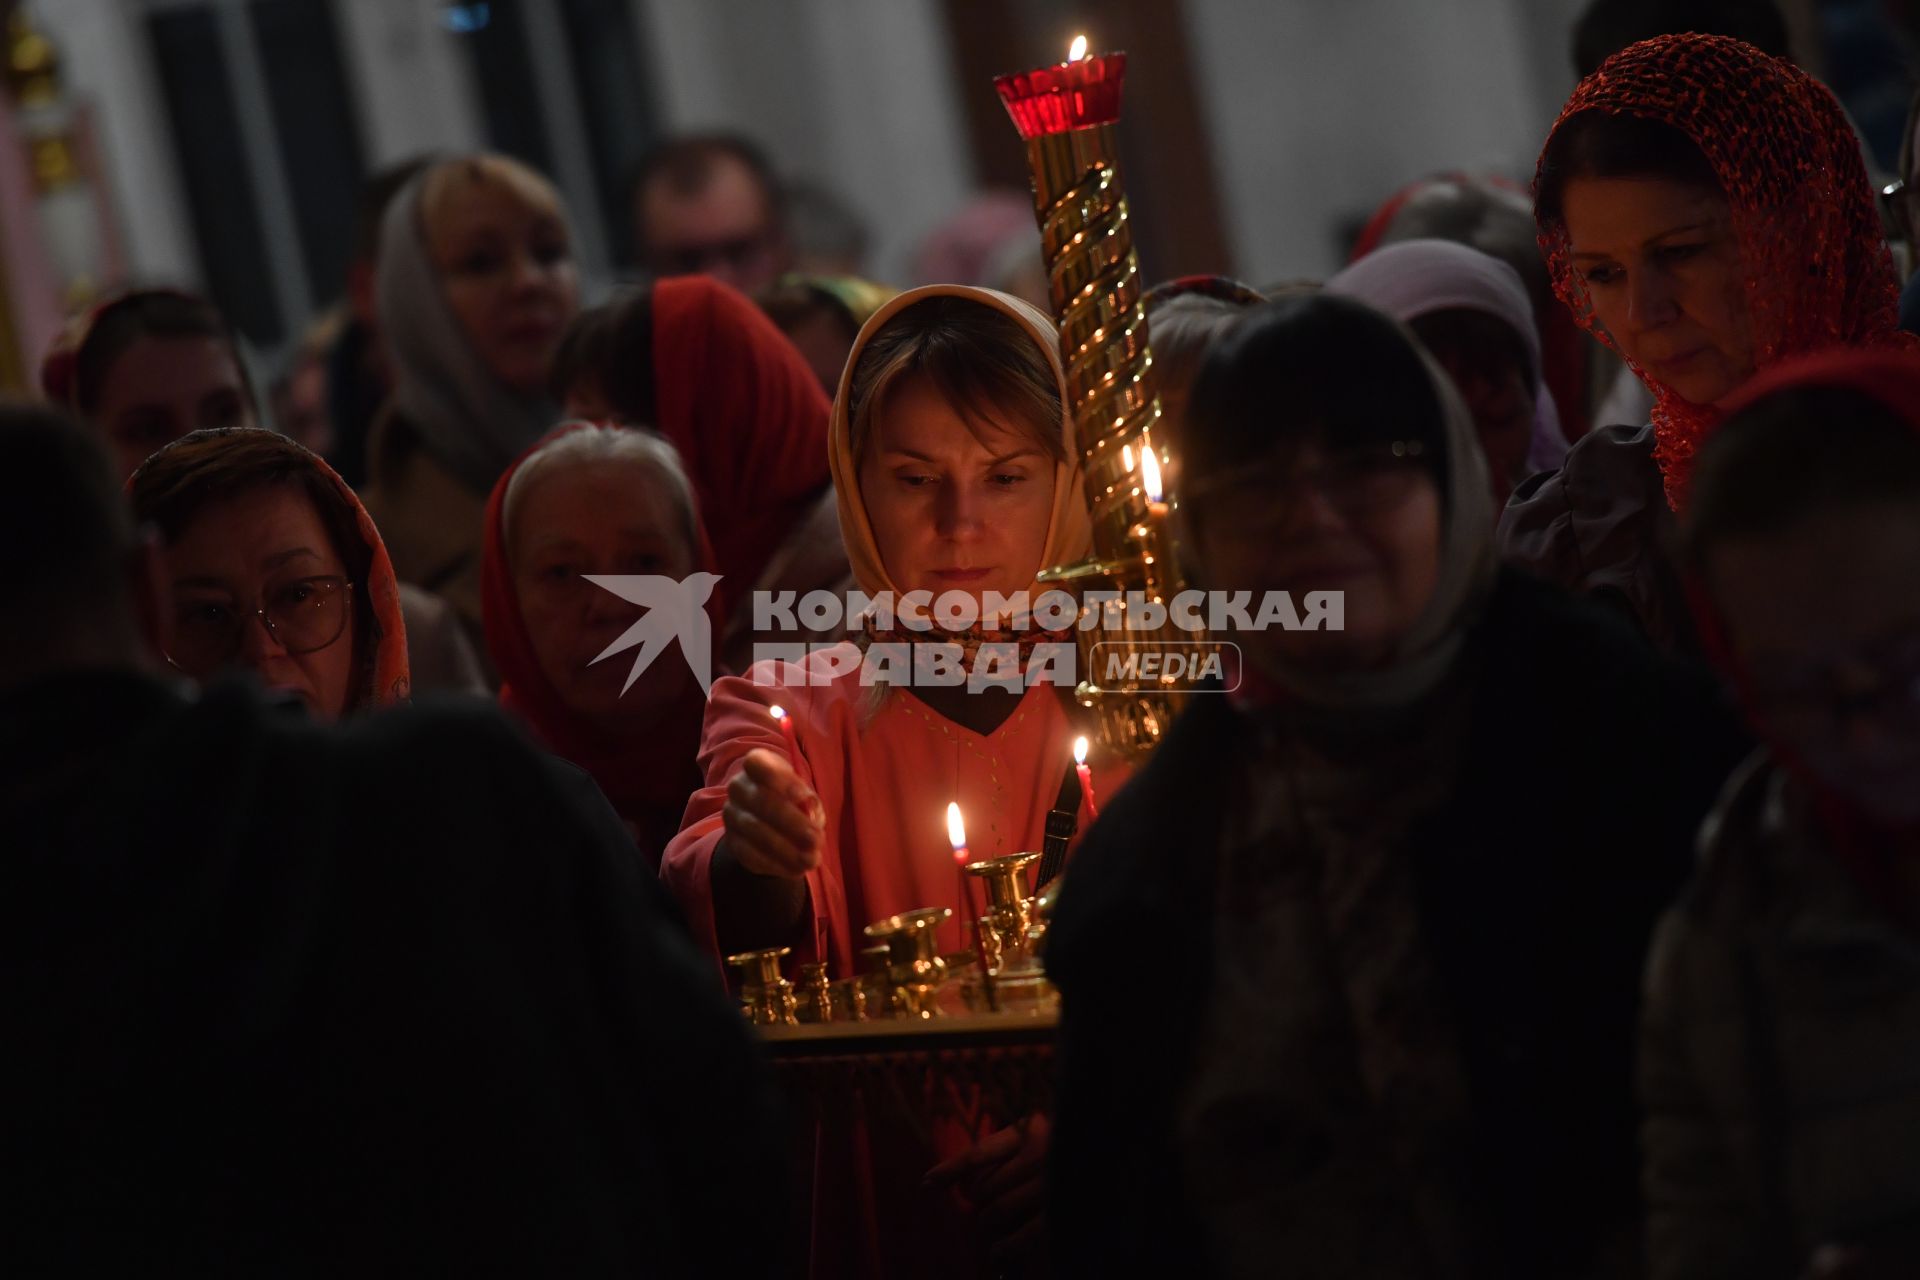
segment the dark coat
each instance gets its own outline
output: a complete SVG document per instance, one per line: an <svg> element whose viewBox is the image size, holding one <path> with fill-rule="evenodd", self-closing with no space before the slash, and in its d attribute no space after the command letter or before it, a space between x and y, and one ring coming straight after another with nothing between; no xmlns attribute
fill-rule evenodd
<svg viewBox="0 0 1920 1280"><path fill-rule="evenodd" d="M769 1086L746 1027L689 943L665 920L656 884L590 780L539 752L489 704L393 709L341 727L316 725L238 684L192 700L145 676L103 672L50 679L0 700L0 1011L7 1087L0 1097L0 1271L9 1274L385 1275L706 1275L764 1271L771 1234L738 1231L733 1193L742 1170L781 1168Z"/></svg>
<svg viewBox="0 0 1920 1280"><path fill-rule="evenodd" d="M1699 646L1674 556L1676 525L1655 453L1655 431L1649 426L1615 426L1595 429L1575 444L1558 470L1529 478L1517 487L1500 519L1498 538L1502 560L1540 578L1619 610L1662 650L1688 657L1698 656Z"/></svg>
<svg viewBox="0 0 1920 1280"><path fill-rule="evenodd" d="M1641 1069L1651 1269L1658 1280L1764 1280L1800 1276L1817 1248L1842 1244L1872 1253L1882 1275L1912 1274L1920 1254L1920 938L1885 911L1872 890L1846 868L1804 787L1761 755L1736 773L1702 835L1699 874L1657 932L1648 977Z"/></svg>
<svg viewBox="0 0 1920 1280"><path fill-rule="evenodd" d="M1473 1275L1547 1277L1637 1221L1632 1054L1642 962L1653 922L1687 876L1692 835L1746 742L1715 690L1694 672L1665 664L1613 617L1535 581L1506 570L1464 650L1473 689L1457 787L1408 839L1424 936L1457 1021L1473 1113L1475 1187L1464 1189L1498 1255L1474 1260ZM1047 943L1047 963L1064 996L1061 1078L1049 1209L1059 1267L1067 1274L1195 1274L1206 1269L1174 1156L1176 1106L1192 1069L1213 953L1211 912L1225 809L1254 730L1224 697L1198 698L1142 772L1110 801L1070 867ZM1295 1258L1281 1247L1274 1267L1314 1273L1310 1240Z"/></svg>

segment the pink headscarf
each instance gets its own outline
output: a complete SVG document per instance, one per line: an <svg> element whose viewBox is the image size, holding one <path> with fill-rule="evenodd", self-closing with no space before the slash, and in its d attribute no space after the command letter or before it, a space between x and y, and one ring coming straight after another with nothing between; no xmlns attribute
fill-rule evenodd
<svg viewBox="0 0 1920 1280"><path fill-rule="evenodd" d="M1416 239L1392 243L1359 259L1327 281L1325 291L1353 297L1404 323L1442 310L1465 309L1491 315L1505 323L1523 343L1535 385L1535 411L1527 465L1537 472L1559 468L1569 448L1560 424L1557 405L1545 381L1540 340L1532 305L1520 276L1508 264L1468 246L1441 239Z"/></svg>

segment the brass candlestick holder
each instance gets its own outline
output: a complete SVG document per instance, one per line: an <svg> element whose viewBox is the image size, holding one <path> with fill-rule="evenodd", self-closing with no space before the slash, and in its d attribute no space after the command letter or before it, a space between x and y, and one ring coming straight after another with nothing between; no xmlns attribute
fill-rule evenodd
<svg viewBox="0 0 1920 1280"><path fill-rule="evenodd" d="M1041 858L1038 853L1025 852L966 865L966 874L985 882L990 905L977 922L981 962L989 978L997 976L1006 962L1019 960L1029 953L1028 935L1032 922L1030 910L1031 894L1027 881L1027 869Z"/></svg>
<svg viewBox="0 0 1920 1280"><path fill-rule="evenodd" d="M947 967L938 950L937 929L954 914L950 908L924 908L892 916L865 928L866 935L887 945L893 1008L898 1015L925 1019L943 1015L938 989L947 981Z"/></svg>
<svg viewBox="0 0 1920 1280"><path fill-rule="evenodd" d="M726 957L726 962L741 972L741 1004L750 1021L756 1025L798 1025L797 1003L792 984L781 975L781 962L790 952L791 948L782 947L741 953Z"/></svg>
<svg viewBox="0 0 1920 1280"><path fill-rule="evenodd" d="M799 986L799 1020L808 1023L826 1023L834 1021L839 1015L840 998L836 996L834 985L829 979L827 962L821 961L801 965L800 970L801 978Z"/></svg>
<svg viewBox="0 0 1920 1280"><path fill-rule="evenodd" d="M1041 581L1074 590L1084 602L1104 591L1120 598L1082 606L1096 614L1093 626L1079 629L1079 702L1094 712L1101 741L1125 757L1138 759L1159 742L1178 710L1173 683L1142 657L1177 652L1202 661L1214 648L1201 637L1177 628L1165 607L1184 588L1169 523L1173 505L1161 482L1164 459L1150 436L1159 413L1137 255L1119 166L1116 131L1126 56L1111 53L997 78L996 89L1027 146L1030 174L1093 527L1094 556L1081 564L1050 569Z"/></svg>

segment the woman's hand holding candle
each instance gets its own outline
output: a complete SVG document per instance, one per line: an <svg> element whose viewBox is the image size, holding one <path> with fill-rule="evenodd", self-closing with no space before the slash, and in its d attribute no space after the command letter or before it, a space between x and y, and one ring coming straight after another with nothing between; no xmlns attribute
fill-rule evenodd
<svg viewBox="0 0 1920 1280"><path fill-rule="evenodd" d="M732 855L742 868L760 876L799 877L818 866L821 854L821 834L824 829L824 809L818 797L779 752L758 747L747 754L728 787L728 800L723 812L724 835Z"/></svg>

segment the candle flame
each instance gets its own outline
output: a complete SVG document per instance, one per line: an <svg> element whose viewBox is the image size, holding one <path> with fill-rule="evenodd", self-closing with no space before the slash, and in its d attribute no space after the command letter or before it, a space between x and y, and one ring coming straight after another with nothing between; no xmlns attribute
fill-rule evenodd
<svg viewBox="0 0 1920 1280"><path fill-rule="evenodd" d="M1122 457L1125 470L1129 473L1133 472L1135 468L1134 456L1131 444L1124 444L1122 448Z"/></svg>
<svg viewBox="0 0 1920 1280"><path fill-rule="evenodd" d="M776 705L772 705L769 709L770 716L777 721L784 720L787 714L783 707Z"/></svg>
<svg viewBox="0 0 1920 1280"><path fill-rule="evenodd" d="M1088 40L1085 34L1077 34L1071 42L1068 57L1069 62L1079 61L1085 58L1088 52Z"/></svg>
<svg viewBox="0 0 1920 1280"><path fill-rule="evenodd" d="M950 843L956 852L966 848L967 841L963 819L957 802L950 802L947 808L946 820Z"/></svg>
<svg viewBox="0 0 1920 1280"><path fill-rule="evenodd" d="M1084 764L1089 750L1089 740L1085 735L1074 738L1073 753L1076 765Z"/></svg>
<svg viewBox="0 0 1920 1280"><path fill-rule="evenodd" d="M1142 482L1148 502L1158 503L1163 500L1162 480L1156 454L1152 447L1143 447L1141 454L1141 466Z"/></svg>

